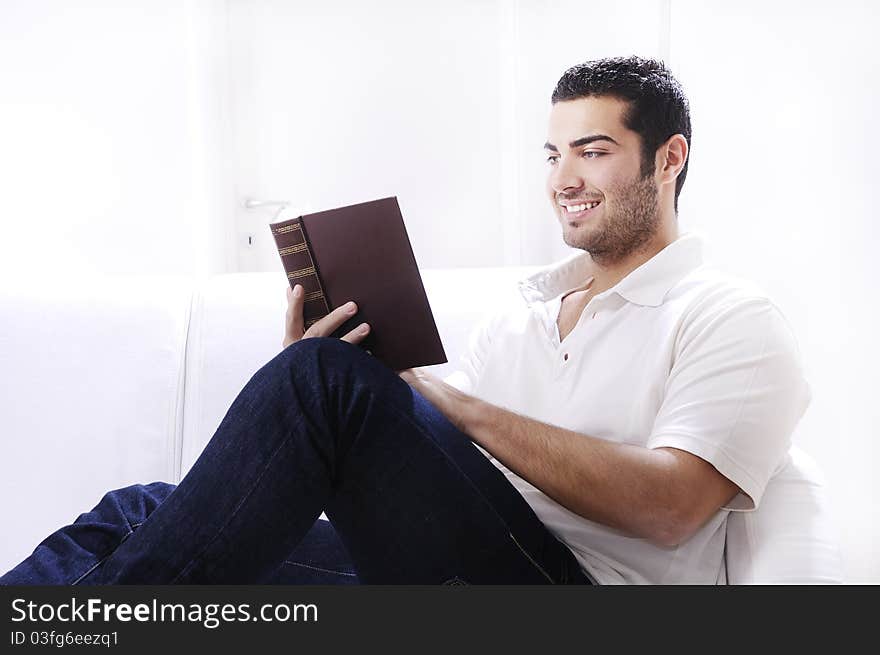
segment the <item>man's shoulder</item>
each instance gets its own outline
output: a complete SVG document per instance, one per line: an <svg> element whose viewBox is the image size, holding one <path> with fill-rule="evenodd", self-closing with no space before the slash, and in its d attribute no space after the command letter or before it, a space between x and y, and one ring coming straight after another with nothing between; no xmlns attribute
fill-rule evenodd
<svg viewBox="0 0 880 655"><path fill-rule="evenodd" d="M713 267L704 265L690 272L672 288L665 301L695 310L710 311L727 311L733 308L756 304L760 305L775 306L769 294L755 282L726 272Z"/></svg>
<svg viewBox="0 0 880 655"><path fill-rule="evenodd" d="M668 301L679 315L678 326L679 338L721 330L725 333L736 333L743 344L756 341L765 342L768 337L783 342L796 343L794 333L787 319L768 293L759 285L753 281L707 266L692 272L670 291Z"/></svg>

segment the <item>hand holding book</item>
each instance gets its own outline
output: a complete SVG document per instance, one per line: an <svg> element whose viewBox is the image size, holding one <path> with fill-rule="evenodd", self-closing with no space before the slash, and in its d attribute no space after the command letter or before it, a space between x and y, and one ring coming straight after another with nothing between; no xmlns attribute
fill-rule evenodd
<svg viewBox="0 0 880 655"><path fill-rule="evenodd" d="M357 312L357 305L352 301L337 308L313 324L306 330L304 326L304 294L302 285L297 285L293 288L287 287L287 295L288 305L285 321L285 333L282 343L283 349L304 338L330 336ZM363 323L340 338L352 344L359 344L369 333L369 324Z"/></svg>

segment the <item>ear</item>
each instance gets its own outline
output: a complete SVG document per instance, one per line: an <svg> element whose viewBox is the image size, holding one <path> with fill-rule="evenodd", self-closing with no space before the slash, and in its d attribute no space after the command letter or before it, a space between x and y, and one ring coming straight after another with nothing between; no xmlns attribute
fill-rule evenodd
<svg viewBox="0 0 880 655"><path fill-rule="evenodd" d="M684 136L680 134L675 134L659 147L656 154L655 163L655 169L659 176L658 182L661 184L673 182L676 180L687 160L689 150L687 142Z"/></svg>

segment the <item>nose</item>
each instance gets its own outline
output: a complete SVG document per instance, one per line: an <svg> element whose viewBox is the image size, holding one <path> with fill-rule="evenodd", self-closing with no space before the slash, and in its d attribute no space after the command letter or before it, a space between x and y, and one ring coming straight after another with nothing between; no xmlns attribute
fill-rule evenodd
<svg viewBox="0 0 880 655"><path fill-rule="evenodd" d="M559 193L564 193L579 190L584 186L584 181L576 169L575 163L568 157L561 157L556 164L551 170L549 181L550 185L554 192Z"/></svg>

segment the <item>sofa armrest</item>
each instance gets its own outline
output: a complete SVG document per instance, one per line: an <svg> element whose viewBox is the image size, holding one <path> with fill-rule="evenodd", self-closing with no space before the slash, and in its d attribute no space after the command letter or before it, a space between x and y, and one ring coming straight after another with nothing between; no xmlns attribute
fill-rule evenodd
<svg viewBox="0 0 880 655"><path fill-rule="evenodd" d="M44 536L94 506L108 489L174 477L182 428L183 370L192 286L189 277L169 276L65 276L62 280L8 279L0 290L0 371L0 414L3 418L3 437L0 441L2 520L9 528L0 542L0 571L4 571L26 557Z"/></svg>

